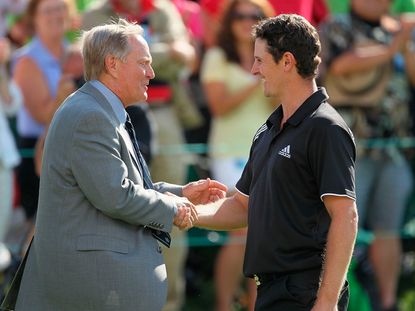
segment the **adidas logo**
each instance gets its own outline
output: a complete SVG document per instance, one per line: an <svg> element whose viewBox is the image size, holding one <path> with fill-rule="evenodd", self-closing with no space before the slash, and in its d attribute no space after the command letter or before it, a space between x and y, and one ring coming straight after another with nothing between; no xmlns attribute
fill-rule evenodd
<svg viewBox="0 0 415 311"><path fill-rule="evenodd" d="M278 154L287 158L291 158L290 151L290 145L287 146L278 152Z"/></svg>

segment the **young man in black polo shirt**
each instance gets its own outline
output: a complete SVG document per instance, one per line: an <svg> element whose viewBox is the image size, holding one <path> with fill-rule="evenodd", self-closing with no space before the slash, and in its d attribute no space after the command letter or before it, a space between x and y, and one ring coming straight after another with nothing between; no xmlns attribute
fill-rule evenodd
<svg viewBox="0 0 415 311"><path fill-rule="evenodd" d="M347 283L345 279L357 232L357 215L355 201L354 173L355 147L352 133L338 113L327 102L328 97L325 90L316 86L315 78L319 62L320 43L316 30L303 18L297 15L280 15L263 21L255 27L255 62L251 72L263 80L265 94L281 104L255 135L248 162L241 177L236 186L239 192L233 196L211 205L198 207L199 219L195 226L226 230L248 225L248 232L244 266L244 275L255 278L259 287L255 310L260 311L301 311L346 310L348 298Z"/></svg>

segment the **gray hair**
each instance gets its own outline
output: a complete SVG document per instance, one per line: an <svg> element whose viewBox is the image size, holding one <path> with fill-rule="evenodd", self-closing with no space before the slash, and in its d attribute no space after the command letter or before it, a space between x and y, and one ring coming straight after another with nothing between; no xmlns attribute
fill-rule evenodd
<svg viewBox="0 0 415 311"><path fill-rule="evenodd" d="M105 71L105 56L112 55L125 62L127 56L130 51L129 41L129 37L133 35L143 35L143 30L139 25L132 23L120 18L118 21L114 21L110 24L102 25L95 27L88 31L85 31L82 35L81 41L82 47L82 54L84 61L84 75L86 81L98 79L101 74Z"/></svg>

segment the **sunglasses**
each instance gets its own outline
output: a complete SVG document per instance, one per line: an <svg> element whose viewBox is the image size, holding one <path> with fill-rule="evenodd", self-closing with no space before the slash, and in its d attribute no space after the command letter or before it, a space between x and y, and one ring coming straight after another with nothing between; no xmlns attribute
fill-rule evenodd
<svg viewBox="0 0 415 311"><path fill-rule="evenodd" d="M247 14L235 12L232 16L234 20L241 21L249 20L252 21L256 22L266 17L261 14Z"/></svg>

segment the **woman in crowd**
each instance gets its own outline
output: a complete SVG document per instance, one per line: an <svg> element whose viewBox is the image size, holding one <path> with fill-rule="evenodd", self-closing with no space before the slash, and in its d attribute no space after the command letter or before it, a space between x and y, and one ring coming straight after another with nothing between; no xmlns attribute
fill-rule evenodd
<svg viewBox="0 0 415 311"><path fill-rule="evenodd" d="M30 43L15 52L14 59L13 77L23 93L24 103L22 109L18 112L17 127L20 138L19 144L21 148L33 148L39 136L43 133L45 124L48 124L62 100L74 90L74 85L69 76L62 76L61 60L65 54L66 43L64 37L69 20L69 3L64 0L30 0L26 10L35 33ZM21 191L21 203L29 220L33 218L36 212L38 197L38 185L39 181L34 169L34 163L32 158L24 158L19 169L19 180Z"/></svg>
<svg viewBox="0 0 415 311"><path fill-rule="evenodd" d="M251 68L254 61L254 43L251 33L253 25L265 17L272 16L274 12L271 6L267 1L257 0L235 0L230 2L224 10L222 19L216 40L217 46L208 50L202 63L201 79L212 115L212 125L209 139L211 163L211 171L214 178L227 185L229 189L233 189L241 174L249 154L249 150L254 134L269 116L273 109L271 103L264 97L259 80L250 73ZM230 243L222 248L217 258L215 277L217 296L217 311L231 310L232 302L240 281L244 254L246 229L230 233ZM249 308L253 310L255 284L251 283L248 290L250 294L249 303Z"/></svg>

